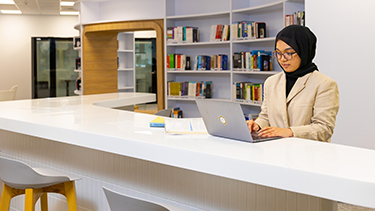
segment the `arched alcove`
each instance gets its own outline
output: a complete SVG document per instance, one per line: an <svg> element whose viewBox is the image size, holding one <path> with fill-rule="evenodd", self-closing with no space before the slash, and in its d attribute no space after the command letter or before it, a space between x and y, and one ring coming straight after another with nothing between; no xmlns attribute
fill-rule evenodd
<svg viewBox="0 0 375 211"><path fill-rule="evenodd" d="M164 23L162 19L160 20L152 20L132 21L116 22L100 23L85 25L82 36L82 59L83 75L82 79L83 85L83 95L94 94L109 93L118 92L117 51L118 47L117 40L118 33L125 32L149 30L155 30L157 35L156 39L157 53L157 94L158 110L164 109L165 104L164 95Z"/></svg>

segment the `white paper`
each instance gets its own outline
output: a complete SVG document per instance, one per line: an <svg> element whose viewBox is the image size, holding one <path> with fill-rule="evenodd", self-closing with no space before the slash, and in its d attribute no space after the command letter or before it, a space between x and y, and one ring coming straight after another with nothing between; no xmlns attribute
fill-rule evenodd
<svg viewBox="0 0 375 211"><path fill-rule="evenodd" d="M207 134L207 130L205 126L204 122L202 118L165 118L165 130L167 133L174 134Z"/></svg>

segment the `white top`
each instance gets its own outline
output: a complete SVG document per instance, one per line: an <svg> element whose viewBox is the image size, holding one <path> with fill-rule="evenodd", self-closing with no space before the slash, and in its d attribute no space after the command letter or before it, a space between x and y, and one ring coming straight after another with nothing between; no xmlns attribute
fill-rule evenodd
<svg viewBox="0 0 375 211"><path fill-rule="evenodd" d="M129 93L107 94L30 100L0 102L0 129L39 137L65 143L141 159L229 178L296 192L369 207L375 207L375 151L329 143L320 142L294 138L290 138L253 144L207 135L174 135L166 134L162 128L150 128L148 123L156 117L152 115L106 108L132 104L156 100L154 94ZM96 106L101 104L107 107Z"/></svg>

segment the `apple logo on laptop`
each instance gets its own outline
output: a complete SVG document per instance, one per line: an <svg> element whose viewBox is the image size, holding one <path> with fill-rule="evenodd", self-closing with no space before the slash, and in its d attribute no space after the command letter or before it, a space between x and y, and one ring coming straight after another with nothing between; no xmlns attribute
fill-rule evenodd
<svg viewBox="0 0 375 211"><path fill-rule="evenodd" d="M226 118L220 115L219 118L220 123L224 125L228 124L227 123L227 120L225 119Z"/></svg>

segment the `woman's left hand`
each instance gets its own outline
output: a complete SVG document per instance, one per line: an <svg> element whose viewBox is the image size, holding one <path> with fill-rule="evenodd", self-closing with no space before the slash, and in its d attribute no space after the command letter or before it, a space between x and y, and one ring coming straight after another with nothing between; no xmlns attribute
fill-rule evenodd
<svg viewBox="0 0 375 211"><path fill-rule="evenodd" d="M258 133L258 136L263 137L281 137L285 138L288 137L292 137L293 135L293 133L291 129L290 128L284 129L285 128L269 127L264 127L266 128L262 128Z"/></svg>

